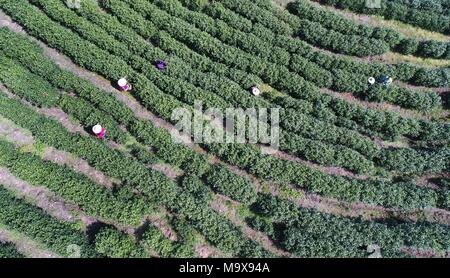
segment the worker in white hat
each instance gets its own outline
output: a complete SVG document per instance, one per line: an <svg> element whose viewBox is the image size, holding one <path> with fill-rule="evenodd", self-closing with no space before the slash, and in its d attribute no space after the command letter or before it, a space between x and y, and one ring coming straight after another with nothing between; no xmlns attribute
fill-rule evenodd
<svg viewBox="0 0 450 278"><path fill-rule="evenodd" d="M128 91L132 89L132 87L125 78L122 78L118 80L118 84L121 90L124 91Z"/></svg>
<svg viewBox="0 0 450 278"><path fill-rule="evenodd" d="M374 77L369 77L368 81L370 85L374 85L376 81Z"/></svg>
<svg viewBox="0 0 450 278"><path fill-rule="evenodd" d="M251 88L251 91L253 95L258 96L262 93L261 92L259 88L255 86Z"/></svg>
<svg viewBox="0 0 450 278"><path fill-rule="evenodd" d="M105 137L106 133L106 129L104 128L99 124L98 124L94 126L93 126L92 130L94 134L95 134L97 138L102 139Z"/></svg>

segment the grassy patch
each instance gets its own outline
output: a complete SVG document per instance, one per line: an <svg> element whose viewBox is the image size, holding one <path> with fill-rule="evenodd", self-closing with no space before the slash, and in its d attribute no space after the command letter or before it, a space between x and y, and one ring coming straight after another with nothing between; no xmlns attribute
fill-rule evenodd
<svg viewBox="0 0 450 278"><path fill-rule="evenodd" d="M402 62L406 62L418 65L419 66L432 68L435 67L449 67L450 65L450 60L439 59L423 58L418 57L410 55L404 55L397 53L392 52L388 52L382 56L383 58L383 62L387 63L394 64Z"/></svg>

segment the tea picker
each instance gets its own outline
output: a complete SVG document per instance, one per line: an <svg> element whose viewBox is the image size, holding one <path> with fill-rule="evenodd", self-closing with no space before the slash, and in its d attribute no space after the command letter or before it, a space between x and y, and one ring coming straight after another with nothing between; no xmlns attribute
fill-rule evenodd
<svg viewBox="0 0 450 278"><path fill-rule="evenodd" d="M121 91L129 91L133 88L132 87L125 78L122 78L118 80L118 85Z"/></svg>
<svg viewBox="0 0 450 278"><path fill-rule="evenodd" d="M250 88L252 94L255 96L259 96L261 93L260 89L258 87L254 86L252 88L251 86L251 90Z"/></svg>
<svg viewBox="0 0 450 278"><path fill-rule="evenodd" d="M98 139L103 139L105 137L106 133L106 129L104 128L99 124L98 124L94 126L93 126L92 130L95 135Z"/></svg>
<svg viewBox="0 0 450 278"><path fill-rule="evenodd" d="M390 77L386 75L387 76L382 76L380 82L382 84L386 87L388 87L393 81L392 77Z"/></svg>
<svg viewBox="0 0 450 278"><path fill-rule="evenodd" d="M374 85L376 81L374 77L369 77L368 82L370 85Z"/></svg>
<svg viewBox="0 0 450 278"><path fill-rule="evenodd" d="M157 60L156 63L156 68L161 71L166 69L167 67L167 63L165 61L161 60Z"/></svg>

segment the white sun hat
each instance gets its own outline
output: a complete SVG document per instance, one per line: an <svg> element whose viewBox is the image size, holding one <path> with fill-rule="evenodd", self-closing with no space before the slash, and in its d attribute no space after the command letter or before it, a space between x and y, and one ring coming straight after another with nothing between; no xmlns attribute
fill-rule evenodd
<svg viewBox="0 0 450 278"><path fill-rule="evenodd" d="M128 82L127 81L125 78L122 78L118 80L118 85L122 87L127 85Z"/></svg>
<svg viewBox="0 0 450 278"><path fill-rule="evenodd" d="M375 84L376 81L374 77L369 77L368 81L370 85L371 83L371 85Z"/></svg>
<svg viewBox="0 0 450 278"><path fill-rule="evenodd" d="M98 124L94 126L93 125L92 131L95 133L93 134L97 134L101 133L102 129L102 126Z"/></svg>
<svg viewBox="0 0 450 278"><path fill-rule="evenodd" d="M261 92L259 88L255 87L252 87L251 90L252 94L256 96L259 96Z"/></svg>

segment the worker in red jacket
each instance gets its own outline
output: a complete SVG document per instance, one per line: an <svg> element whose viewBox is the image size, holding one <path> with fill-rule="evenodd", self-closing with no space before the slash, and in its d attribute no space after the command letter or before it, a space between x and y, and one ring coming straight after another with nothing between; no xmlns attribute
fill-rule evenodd
<svg viewBox="0 0 450 278"><path fill-rule="evenodd" d="M102 125L96 124L98 125L95 125L92 129L93 132L97 138L102 139L105 137L106 133L106 129L101 126Z"/></svg>

